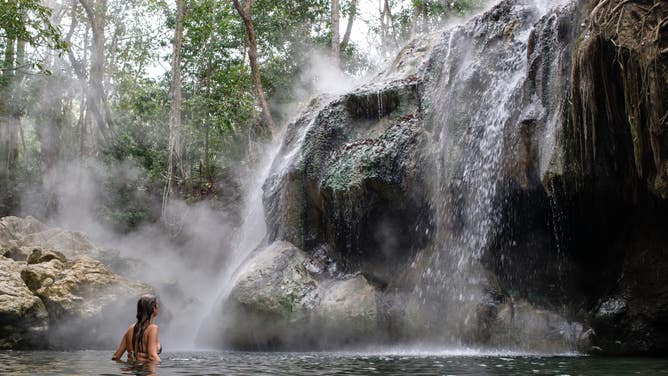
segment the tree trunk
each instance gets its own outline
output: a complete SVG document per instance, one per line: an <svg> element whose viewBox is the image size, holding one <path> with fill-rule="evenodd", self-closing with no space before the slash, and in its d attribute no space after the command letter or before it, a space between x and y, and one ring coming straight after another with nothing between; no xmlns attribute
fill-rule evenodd
<svg viewBox="0 0 668 376"><path fill-rule="evenodd" d="M357 6L358 0L351 0L351 5L350 12L348 16L347 24L345 33L342 41L340 45L340 50L342 51L346 49L349 43L350 38L353 24L357 11Z"/></svg>
<svg viewBox="0 0 668 376"><path fill-rule="evenodd" d="M18 133L16 137L20 135L20 139L24 155L26 151L26 145L21 123L21 117L24 111L24 99L25 95L22 91L22 84L24 77L23 68L18 68L16 72L16 80L20 85L13 98L12 111L12 115L15 122L16 133ZM16 62L17 67L23 67L25 63L25 52L26 40L17 39ZM17 159L18 157L18 147L17 149Z"/></svg>
<svg viewBox="0 0 668 376"><path fill-rule="evenodd" d="M70 12L71 23L68 32L65 36L64 41L67 46L67 53L72 69L80 83L82 88L80 102L77 126L79 130L79 151L81 156L92 156L93 152L93 141L91 136L90 127L87 120L89 111L87 109L87 78L85 72L85 68L87 64L87 56L89 36L89 25L86 24L83 39L83 55L80 62L75 55L71 46L71 39L78 24L77 13L78 0L72 0ZM53 158L58 152L49 148L46 149L42 148L42 158L47 167L54 162ZM45 136L41 140L50 140L49 131L45 131Z"/></svg>
<svg viewBox="0 0 668 376"><path fill-rule="evenodd" d="M97 0L93 3L89 0L78 0L83 7L91 27L92 37L87 99L87 109L86 118L88 122L86 126L89 138L87 141L92 147L87 149L87 156L92 156L95 152L95 139L93 130L90 124L95 124L99 130L103 140L107 143L110 139L110 132L112 128L111 118L106 100L106 95L104 87L105 51L105 40L104 31L106 19L107 4L107 0Z"/></svg>
<svg viewBox="0 0 668 376"><path fill-rule="evenodd" d="M340 27L339 23L340 19L340 7L339 0L331 0L331 48L332 56L334 63L337 67L339 66L340 54Z"/></svg>
<svg viewBox="0 0 668 376"><path fill-rule="evenodd" d="M6 39L5 53L3 67L4 69L2 90L0 102L0 151L2 162L2 168L6 171L12 170L15 166L18 156L18 128L14 116L16 104L15 102L16 96L14 85L15 83L15 74L14 69L15 65L16 39L9 35Z"/></svg>
<svg viewBox="0 0 668 376"><path fill-rule="evenodd" d="M168 161L166 183L165 191L163 199L163 217L170 198L174 195L176 184L176 167L180 160L181 105L182 101L180 63L183 30L184 0L176 0L176 23L172 45L171 74L170 97L170 120L168 150Z"/></svg>
<svg viewBox="0 0 668 376"><path fill-rule="evenodd" d="M233 0L233 4L243 21L247 35L249 43L248 53L252 79L253 84L256 91L257 99L261 107L261 115L264 123L270 132L272 139L276 134L276 127L270 112L268 104L265 97L261 80L257 58L257 44L254 30L251 18L251 9L253 0L245 0L243 7L241 5L238 0Z"/></svg>
<svg viewBox="0 0 668 376"><path fill-rule="evenodd" d="M209 155L209 140L210 124L208 118L205 124L204 143L204 166L207 183L212 183L212 176L210 168Z"/></svg>

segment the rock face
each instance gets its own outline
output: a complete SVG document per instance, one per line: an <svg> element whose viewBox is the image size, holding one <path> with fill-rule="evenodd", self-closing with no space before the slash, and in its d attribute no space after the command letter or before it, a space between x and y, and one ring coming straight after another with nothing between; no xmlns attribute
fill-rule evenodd
<svg viewBox="0 0 668 376"><path fill-rule="evenodd" d="M568 10L542 19L530 37L528 53L530 66L527 86L530 96L526 104L542 109L520 123L519 136L508 137L515 152L507 156L509 166L522 166L524 181L510 176L504 182L504 228L488 256L488 263L515 293L546 304L567 306L570 315L591 328L587 337L594 351L610 354L664 354L668 351L666 318L667 248L668 203L665 190L666 138L661 136L668 128L666 114L668 110L668 56L662 52L666 46L666 28L660 24L668 12L668 4L660 3L648 9L642 1L614 1L604 2L583 1ZM643 25L649 25L653 32L644 31ZM527 276L526 269L535 271Z"/></svg>
<svg viewBox="0 0 668 376"><path fill-rule="evenodd" d="M0 258L0 322L2 326L2 337L0 348L7 349L36 348L74 348L109 347L117 338L104 330L108 326L123 327L127 322L118 323L124 313L143 294L152 292L152 288L142 283L130 281L114 273L102 263L82 254L87 250L95 254L96 247L89 242L83 234L69 232L59 229L50 229L33 218L4 217L0 221L1 236L0 243L7 251ZM75 245L73 250L67 245Z"/></svg>
<svg viewBox="0 0 668 376"><path fill-rule="evenodd" d="M269 241L280 239L289 241L298 247L311 250L324 245L329 246L339 264L349 270L360 270L376 278L387 281L396 271L393 266L410 258L418 248L425 246L428 237L425 233L429 223L424 181L427 168L422 168L430 162L417 153L424 147L426 136L416 120L418 108L418 84L409 78L393 82L391 88L366 87L337 99L320 98L311 103L311 110L288 130L282 154L275 162L272 176L266 181L264 199L269 230ZM408 220L416 224L408 230L402 225Z"/></svg>

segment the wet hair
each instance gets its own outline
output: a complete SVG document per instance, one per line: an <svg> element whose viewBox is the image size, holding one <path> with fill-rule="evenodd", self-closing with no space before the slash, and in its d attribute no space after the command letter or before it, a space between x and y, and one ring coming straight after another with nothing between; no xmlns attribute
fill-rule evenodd
<svg viewBox="0 0 668 376"><path fill-rule="evenodd" d="M151 294L148 294L141 296L137 303L137 315L136 313L137 322L133 328L132 345L134 352L141 352L141 348L143 340L143 335L145 330L149 324L151 316L158 304L158 300L156 296Z"/></svg>

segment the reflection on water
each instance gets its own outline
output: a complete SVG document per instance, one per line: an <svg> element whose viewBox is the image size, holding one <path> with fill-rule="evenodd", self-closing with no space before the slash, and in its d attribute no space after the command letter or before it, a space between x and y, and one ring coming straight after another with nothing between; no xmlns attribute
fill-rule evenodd
<svg viewBox="0 0 668 376"><path fill-rule="evenodd" d="M253 353L231 352L180 352L176 353L166 353L154 374L163 375L365 375L587 375L668 375L668 359L622 358L606 358L565 356L491 355L482 356L471 353L456 355L446 353L440 354L408 354L314 353ZM17 351L1 351L0 356L0 374L5 375L151 375L151 370L144 367L136 367L110 360L112 352L90 351L63 352L39 351L22 352Z"/></svg>

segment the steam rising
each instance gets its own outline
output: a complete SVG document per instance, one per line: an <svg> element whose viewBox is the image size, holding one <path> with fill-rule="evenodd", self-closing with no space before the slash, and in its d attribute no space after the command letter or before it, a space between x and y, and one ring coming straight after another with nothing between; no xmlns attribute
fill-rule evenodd
<svg viewBox="0 0 668 376"><path fill-rule="evenodd" d="M157 289L163 307L157 321L165 327L161 332L161 341L169 348L190 349L205 306L216 292L215 281L220 271L226 267L236 224L223 212L213 209L205 202L190 204L176 200L171 203L172 211L182 213L175 226L177 237L171 237L160 224L145 224L129 235L121 236L100 221L97 214L104 190L103 182L111 178L117 183L136 181L138 175L144 173L141 169L128 163L111 170L92 161L67 163L60 163L44 176L42 187L27 193L22 201L26 204L23 209L23 215L33 215L44 218L46 214L44 209L56 205L58 211L47 220L49 224L85 232L96 245L115 249L120 252L120 258L130 260L118 271L128 277L146 282ZM99 322L98 332L105 332L116 341L127 326L109 327L109 322ZM134 322L134 306L130 305L127 311L117 313L129 324ZM142 195L141 191L133 194Z"/></svg>
<svg viewBox="0 0 668 376"><path fill-rule="evenodd" d="M199 332L207 332L208 327L201 328L203 322L222 302L229 292L235 272L249 253L261 243L266 232L262 202L262 187L278 151L280 136L276 143L264 145L255 165L238 173L243 197L239 205L238 216L215 207L208 202L189 203L176 199L172 200L166 212L179 214L171 219L168 225L160 223L144 223L129 234L120 234L99 216L110 181L115 186L134 187L147 173L142 167L127 161L111 167L89 159L80 159L58 162L43 175L41 185L33 186L22 194L21 216L32 215L52 226L84 232L99 247L109 249L114 261L111 269L123 276L145 282L156 288L161 304L161 312L155 322L161 326L160 339L167 349L193 349ZM328 92L342 93L354 87L355 81L329 62L327 52L311 54L310 64L295 85L295 97L305 100L316 94ZM84 324L94 332L97 342L115 346L128 325L135 321L134 296L108 309L97 321ZM82 323L59 322L57 337L62 347L67 348L83 342L75 336L93 335L79 331ZM128 199L148 203L152 211L160 212L160 201L141 189L131 189ZM298 113L299 103L289 103L279 109L292 114ZM47 103L49 96L45 93L43 101ZM224 318L212 316L213 321Z"/></svg>

